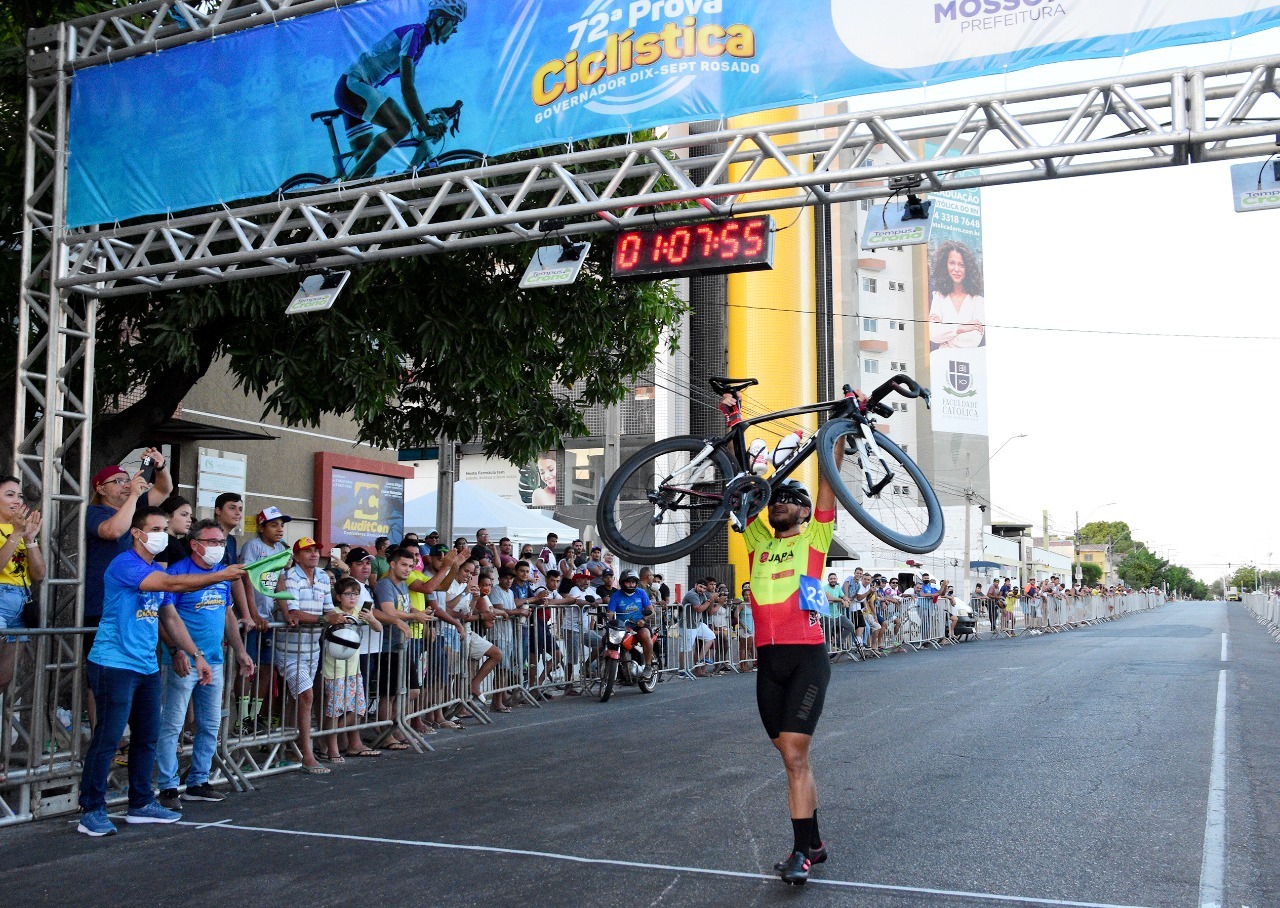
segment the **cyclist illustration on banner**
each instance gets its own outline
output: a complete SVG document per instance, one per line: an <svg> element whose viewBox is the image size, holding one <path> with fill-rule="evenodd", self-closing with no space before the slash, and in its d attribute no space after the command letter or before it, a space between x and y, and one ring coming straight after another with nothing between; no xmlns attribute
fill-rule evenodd
<svg viewBox="0 0 1280 908"><path fill-rule="evenodd" d="M336 172L331 176L312 173L297 174L284 182L279 191L286 192L375 176L379 162L394 148L414 149L407 170L480 160L483 154L466 148L440 153L446 138L459 135L462 101L426 110L418 94L416 72L428 46L447 44L467 15L466 0L429 0L425 22L398 26L378 41L339 76L333 95L338 109L314 112L310 119L325 123ZM334 121L340 117L350 151L342 150ZM403 106L388 93L387 85L399 79Z"/></svg>

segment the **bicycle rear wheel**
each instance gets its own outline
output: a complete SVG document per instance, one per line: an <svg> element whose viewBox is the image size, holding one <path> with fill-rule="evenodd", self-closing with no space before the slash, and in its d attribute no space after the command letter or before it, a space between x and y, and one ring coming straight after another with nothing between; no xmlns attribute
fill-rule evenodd
<svg viewBox="0 0 1280 908"><path fill-rule="evenodd" d="M597 528L608 549L636 564L656 564L684 557L706 542L721 527L729 509L724 486L735 473L726 453L717 449L693 469L689 466L706 448L705 440L691 436L676 436L644 447L624 463L605 484L597 510Z"/></svg>
<svg viewBox="0 0 1280 908"><path fill-rule="evenodd" d="M336 182L335 178L317 173L306 172L295 175L286 180L277 190L277 194L304 191L331 186Z"/></svg>
<svg viewBox="0 0 1280 908"><path fill-rule="evenodd" d="M858 423L850 418L827 421L818 432L817 450L821 472L832 486L840 503L872 536L905 553L926 554L936 549L942 542L945 530L942 508L929 482L917 465L889 438L873 429L873 436L894 475L890 482L873 497L866 495L862 465L865 455L857 453L861 439ZM881 482L885 475L885 468L878 458L869 458L869 467L873 484ZM846 454L842 468L837 471L834 457L837 444L845 446Z"/></svg>

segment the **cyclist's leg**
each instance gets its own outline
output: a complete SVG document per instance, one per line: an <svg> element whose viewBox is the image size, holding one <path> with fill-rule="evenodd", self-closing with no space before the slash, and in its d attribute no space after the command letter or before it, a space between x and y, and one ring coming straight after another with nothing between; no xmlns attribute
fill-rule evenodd
<svg viewBox="0 0 1280 908"><path fill-rule="evenodd" d="M348 127L348 135L352 137L353 147L364 147L348 176L351 180L362 178L373 172L379 159L409 134L411 124L408 116L398 103L375 87L347 74L340 82L336 99L345 113L382 128L381 132L371 139L368 133L352 135L358 130Z"/></svg>

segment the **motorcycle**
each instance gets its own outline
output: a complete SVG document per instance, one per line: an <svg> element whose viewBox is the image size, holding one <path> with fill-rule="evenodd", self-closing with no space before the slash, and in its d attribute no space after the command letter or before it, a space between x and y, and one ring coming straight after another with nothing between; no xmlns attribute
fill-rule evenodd
<svg viewBox="0 0 1280 908"><path fill-rule="evenodd" d="M977 639L977 617L968 601L963 599L956 599L950 610L955 619L953 635L957 641L971 637Z"/></svg>
<svg viewBox="0 0 1280 908"><path fill-rule="evenodd" d="M616 684L636 685L642 693L650 693L656 688L657 678L655 666L645 666L643 647L637 631L609 614L606 610L600 610L598 620L602 623L603 659L602 663L603 671L600 702L608 702Z"/></svg>

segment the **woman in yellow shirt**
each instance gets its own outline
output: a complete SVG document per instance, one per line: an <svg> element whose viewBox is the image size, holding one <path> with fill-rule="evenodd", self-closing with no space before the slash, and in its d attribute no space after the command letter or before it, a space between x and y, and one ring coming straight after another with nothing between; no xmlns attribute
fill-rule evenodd
<svg viewBox="0 0 1280 908"><path fill-rule="evenodd" d="M20 481L14 476L0 477L0 629L18 629L24 627L22 613L31 585L43 579L45 572L45 564L38 546L41 517L39 511L30 510L23 501ZM18 647L11 645L27 639L9 635L0 637L0 695L6 690L14 675Z"/></svg>

